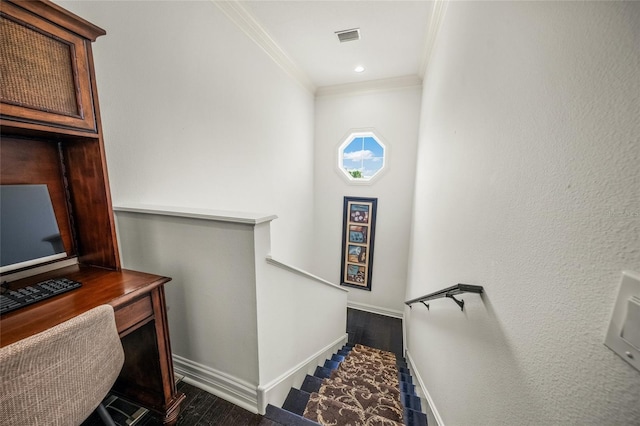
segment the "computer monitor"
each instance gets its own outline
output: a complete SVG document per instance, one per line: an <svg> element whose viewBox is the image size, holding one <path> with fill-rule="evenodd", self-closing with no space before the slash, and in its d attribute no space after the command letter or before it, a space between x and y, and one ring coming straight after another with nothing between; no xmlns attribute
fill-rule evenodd
<svg viewBox="0 0 640 426"><path fill-rule="evenodd" d="M55 215L47 186L43 184L36 185L0 185L0 273L5 273L67 257Z"/></svg>

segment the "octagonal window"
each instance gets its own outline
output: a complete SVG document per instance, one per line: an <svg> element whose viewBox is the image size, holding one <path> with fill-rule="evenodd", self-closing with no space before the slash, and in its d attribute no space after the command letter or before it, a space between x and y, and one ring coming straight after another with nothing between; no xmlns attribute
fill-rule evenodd
<svg viewBox="0 0 640 426"><path fill-rule="evenodd" d="M339 147L339 168L349 181L354 182L366 182L370 181L382 171L385 165L385 146L373 132L354 132L349 135Z"/></svg>

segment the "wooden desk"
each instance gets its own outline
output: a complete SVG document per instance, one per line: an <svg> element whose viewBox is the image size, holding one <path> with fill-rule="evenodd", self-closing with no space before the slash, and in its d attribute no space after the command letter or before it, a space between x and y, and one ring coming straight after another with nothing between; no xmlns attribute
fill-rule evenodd
<svg viewBox="0 0 640 426"><path fill-rule="evenodd" d="M164 293L164 286L171 278L127 270L118 271L86 266L76 265L12 282L10 286L13 290L45 279L63 276L83 283L81 288L3 315L0 319L0 345L5 346L54 326L102 304L108 304L114 307L117 328L125 351L125 362L121 373L112 391L121 396L150 410L166 424L171 425L176 423L184 395L177 392L174 379Z"/></svg>
<svg viewBox="0 0 640 426"><path fill-rule="evenodd" d="M121 269L110 191L91 42L105 34L104 30L48 0L0 0L1 14L0 37L3 41L0 67L5 85L0 95L0 184L47 184L66 253L77 258L81 264L94 266L74 266L12 282L10 288L19 288L45 279L64 276L83 283L81 288L4 315L0 319L0 345L4 346L47 329L99 305L109 304L114 307L117 326L125 352L125 364L113 390L118 394L151 410L167 424L175 424L183 397L175 388L163 285L169 278Z"/></svg>

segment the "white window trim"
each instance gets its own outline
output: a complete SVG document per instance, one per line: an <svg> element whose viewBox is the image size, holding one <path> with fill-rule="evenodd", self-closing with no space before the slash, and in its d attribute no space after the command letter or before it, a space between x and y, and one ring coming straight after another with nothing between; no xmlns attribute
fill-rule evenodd
<svg viewBox="0 0 640 426"><path fill-rule="evenodd" d="M340 141L335 150L336 159L334 163L336 172L350 185L371 185L377 181L389 168L390 150L390 146L375 128L367 128L365 129L352 129L348 131ZM374 137L384 150L383 166L376 174L369 179L362 179L354 178L343 169L343 150L353 139L360 137Z"/></svg>

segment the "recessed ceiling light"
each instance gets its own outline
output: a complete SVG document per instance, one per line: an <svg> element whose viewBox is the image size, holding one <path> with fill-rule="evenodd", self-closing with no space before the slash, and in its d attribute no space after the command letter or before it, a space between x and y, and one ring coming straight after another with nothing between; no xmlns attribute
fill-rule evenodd
<svg viewBox="0 0 640 426"><path fill-rule="evenodd" d="M360 73L364 72L365 68L363 66L359 65L357 66L356 66L354 70L356 73Z"/></svg>

